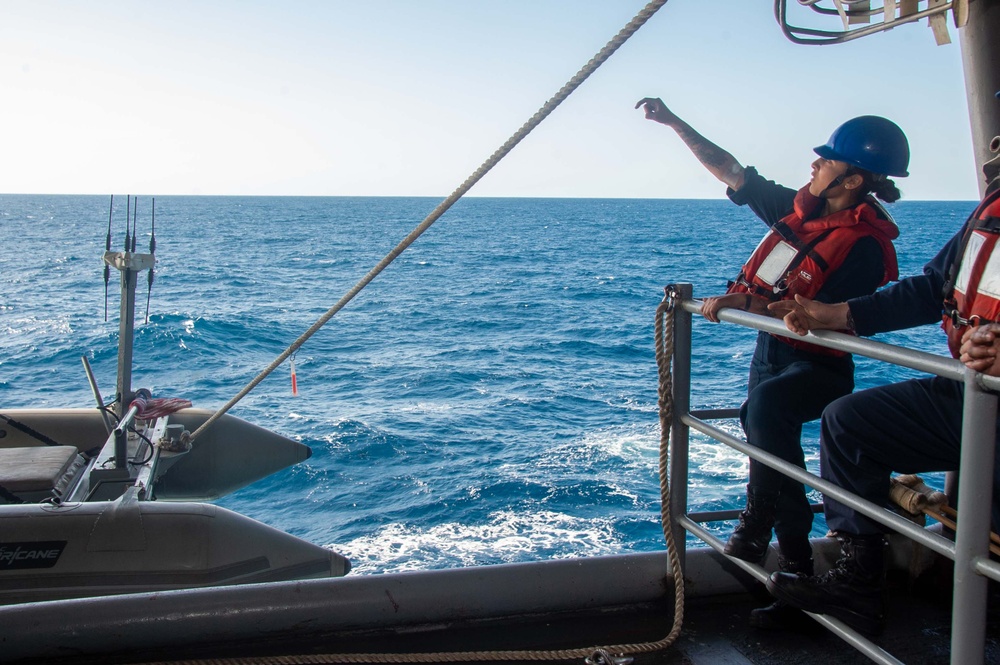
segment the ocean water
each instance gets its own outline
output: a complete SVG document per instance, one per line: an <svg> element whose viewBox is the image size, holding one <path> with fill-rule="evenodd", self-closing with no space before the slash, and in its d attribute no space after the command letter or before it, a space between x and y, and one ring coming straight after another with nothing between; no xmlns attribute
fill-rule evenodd
<svg viewBox="0 0 1000 665"><path fill-rule="evenodd" d="M466 199L457 204L295 354L299 395L292 396L288 363L260 384L230 413L310 445L312 458L220 500L219 504L349 556L357 573L386 572L664 549L659 522L657 379L653 337L654 314L668 282L693 282L696 296L718 295L766 230L750 211L723 200ZM140 276L133 384L163 397L186 397L202 408L220 408L323 314L440 202L431 198L217 197L156 197L156 271L147 309L145 280ZM118 309L116 273L106 300L102 264L110 197L0 195L0 407L91 407L94 403L79 357L89 358L104 396L114 394ZM742 402L755 331L695 319L694 407L736 407ZM892 208L902 232L898 245L902 275L916 273L972 212L973 202L903 202ZM697 434L692 438L690 508L700 510L741 506L746 458ZM935 326L878 338L944 354L944 337ZM914 375L858 358L857 382L861 388ZM143 195L138 203L139 250L149 246L152 199ZM113 249L121 248L125 237L125 196L114 198ZM803 435L810 466L818 469L815 425Z"/></svg>

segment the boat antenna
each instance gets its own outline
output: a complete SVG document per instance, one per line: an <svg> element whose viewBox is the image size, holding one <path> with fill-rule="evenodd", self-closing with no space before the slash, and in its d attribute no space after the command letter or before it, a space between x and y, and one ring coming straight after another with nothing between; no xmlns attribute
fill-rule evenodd
<svg viewBox="0 0 1000 665"><path fill-rule="evenodd" d="M151 201L151 235L149 245L149 251L150 255L155 255L156 242L155 237L155 196ZM154 262L149 269L147 277L147 296L145 322L148 324L149 309L151 289L154 279Z"/></svg>
<svg viewBox="0 0 1000 665"><path fill-rule="evenodd" d="M135 199L133 209L133 220L132 229L133 231L130 251L135 252L138 233L137 228L138 197L138 195ZM126 247L126 250L129 251L129 247Z"/></svg>
<svg viewBox="0 0 1000 665"><path fill-rule="evenodd" d="M126 233L124 247L125 251L128 252L130 248L131 242L130 232L131 206L131 196L127 194L127 202L126 225Z"/></svg>
<svg viewBox="0 0 1000 665"><path fill-rule="evenodd" d="M127 201L126 237L124 251L105 253L104 262L121 272L121 296L118 343L118 378L115 402L119 405L116 414L120 418L124 417L128 405L134 395L131 389L131 380L134 334L136 278L139 272L150 269L153 256L136 253L137 221L138 197L133 201L130 194Z"/></svg>
<svg viewBox="0 0 1000 665"><path fill-rule="evenodd" d="M108 319L108 293L110 277L110 265L105 262L104 269L105 300L104 304L105 314L105 323ZM108 228L106 238L106 251L110 253L112 240L111 230L112 226L113 204L114 197L112 193L109 209L109 215Z"/></svg>

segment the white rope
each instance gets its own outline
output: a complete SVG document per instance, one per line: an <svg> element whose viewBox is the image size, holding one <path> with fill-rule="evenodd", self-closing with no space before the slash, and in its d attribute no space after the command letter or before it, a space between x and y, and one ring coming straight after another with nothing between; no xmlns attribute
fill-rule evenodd
<svg viewBox="0 0 1000 665"><path fill-rule="evenodd" d="M674 615L671 631L663 639L653 642L558 650L526 650L413 653L356 653L224 658L146 662L145 665L325 665L337 663L432 663L486 661L528 661L584 659L590 665L612 665L618 657L628 654L649 653L662 650L672 645L680 635L684 611L684 582L673 534L669 492L669 437L673 419L672 378L673 338L675 307L675 298L669 297L658 306L654 329L659 380L658 385L658 400L661 430L659 462L659 472L661 495L661 525L666 543L674 587Z"/></svg>
<svg viewBox="0 0 1000 665"><path fill-rule="evenodd" d="M672 533L667 482L667 448L671 416L670 399L670 356L666 356L666 380L663 373L663 318L669 318L669 344L672 350L672 311L668 317L658 309L656 326L657 346L657 361L661 368L660 394L661 412L661 449L659 466L661 483L661 520L668 549L675 590L675 610L672 630L664 639L654 642L574 649L420 653L414 654L333 654L171 661L175 665L283 665L341 663L378 663L558 660L584 658L593 663L611 663L618 655L658 651L672 644L679 635L683 618L683 581ZM341 309L425 231L525 137L643 25L668 0L652 0L593 58L510 138L363 278L238 394L194 432L192 440L199 435L247 394Z"/></svg>
<svg viewBox="0 0 1000 665"><path fill-rule="evenodd" d="M192 441L201 435L210 425L227 412L298 349L406 249L556 108L645 23L668 0L652 0L596 55L513 135L499 148L449 196L436 207L423 221L360 280L335 304L235 396L208 419L192 435Z"/></svg>

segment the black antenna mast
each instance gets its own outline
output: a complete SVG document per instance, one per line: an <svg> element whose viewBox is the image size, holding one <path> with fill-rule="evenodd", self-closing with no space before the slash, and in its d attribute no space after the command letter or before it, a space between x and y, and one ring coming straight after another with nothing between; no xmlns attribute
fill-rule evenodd
<svg viewBox="0 0 1000 665"><path fill-rule="evenodd" d="M110 277L110 265L105 262L104 269L105 297L105 323L108 319L108 293ZM111 232L113 209L113 195L112 193L109 211L109 219L106 240L106 251L110 253L112 240Z"/></svg>
<svg viewBox="0 0 1000 665"><path fill-rule="evenodd" d="M138 204L138 196L134 199L133 214L133 221L132 228L133 230L131 246L131 252L135 253L138 234L137 222ZM126 247L127 252L128 251L129 247Z"/></svg>
<svg viewBox="0 0 1000 665"><path fill-rule="evenodd" d="M126 232L124 248L127 253L130 249L131 241L130 231L131 209L131 199L130 195L127 195L127 203L126 226Z"/></svg>
<svg viewBox="0 0 1000 665"><path fill-rule="evenodd" d="M151 235L149 245L149 251L151 256L155 256L156 241L155 238L155 197L151 199ZM154 281L154 268L155 262L151 262L147 277L147 297L145 322L148 323L149 309L151 289Z"/></svg>

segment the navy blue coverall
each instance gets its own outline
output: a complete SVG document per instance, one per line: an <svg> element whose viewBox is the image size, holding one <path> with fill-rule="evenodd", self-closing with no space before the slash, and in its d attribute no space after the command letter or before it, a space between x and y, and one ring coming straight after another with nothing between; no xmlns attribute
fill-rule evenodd
<svg viewBox="0 0 1000 665"><path fill-rule="evenodd" d="M821 476L877 504L886 504L889 492L891 472L912 473L956 470L959 464L962 414L963 384L949 379L934 377L911 380L862 391L834 401L823 414L821 429ZM924 268L923 274L907 278L872 295L848 300L857 333L865 336L942 321L944 277L961 248L964 226ZM877 534L885 530L877 523L828 497L825 502L826 521L832 530L858 534ZM998 474L994 471L994 496L1000 498ZM993 525L1000 525L1000 514L993 504Z"/></svg>
<svg viewBox="0 0 1000 665"><path fill-rule="evenodd" d="M748 442L805 469L804 455L800 442L803 423L818 419L826 406L837 398L851 393L854 387L854 364L850 355L839 357L794 348L780 338L760 331L750 369L747 398L740 409L740 420ZM778 493L774 527L783 556L791 560L804 560L811 557L809 542L813 516L803 485L760 463L750 460L749 485L765 491ZM857 242L840 268L830 274L815 298L820 302L834 303L874 292L883 279L885 269L881 248L873 237L865 237ZM738 192L728 188L728 197L737 205L748 205L759 218L770 226L792 212L796 191L776 184L760 176L752 166L744 171L745 182Z"/></svg>

